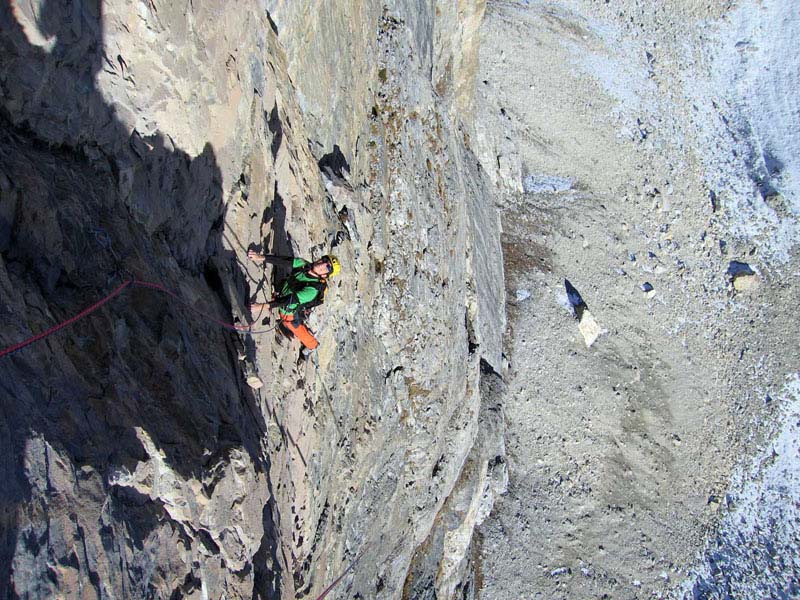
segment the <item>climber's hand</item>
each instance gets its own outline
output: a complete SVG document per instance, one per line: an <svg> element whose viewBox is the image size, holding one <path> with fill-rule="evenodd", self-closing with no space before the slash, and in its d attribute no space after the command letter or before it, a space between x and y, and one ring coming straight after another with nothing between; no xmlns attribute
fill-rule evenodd
<svg viewBox="0 0 800 600"><path fill-rule="evenodd" d="M253 250L249 250L248 253L248 258L249 258L254 262L258 264L259 264L263 263L265 259L263 254L257 252Z"/></svg>
<svg viewBox="0 0 800 600"><path fill-rule="evenodd" d="M270 303L254 303L248 306L253 319L257 319L261 318L262 314L265 309L269 310L271 308Z"/></svg>

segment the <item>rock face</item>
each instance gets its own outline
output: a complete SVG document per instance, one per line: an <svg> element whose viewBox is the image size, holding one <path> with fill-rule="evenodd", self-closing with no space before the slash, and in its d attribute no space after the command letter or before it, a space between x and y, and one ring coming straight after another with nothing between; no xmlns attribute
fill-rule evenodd
<svg viewBox="0 0 800 600"><path fill-rule="evenodd" d="M0 597L314 597L360 556L338 590L360 598L397 598L405 590L424 589L440 598L462 597L474 588L468 567L472 529L487 513L504 480L499 384L504 310L499 224L488 182L471 151L469 115L483 2L328 2L313 8L299 2L181 5L169 2L58 3L45 1L0 7L2 27L0 162L0 347L8 346L61 322L128 281L149 282L169 291L130 282L119 295L83 320L0 361L2 419ZM252 337L225 330L217 322L249 324L248 302L267 299L278 275L246 261L248 248L312 258L331 251L343 262L342 272L309 322L322 344L307 362L260 314Z"/></svg>
<svg viewBox="0 0 800 600"><path fill-rule="evenodd" d="M75 1L35 0L0 4L0 351L60 324L66 325L0 360L0 598L319 598L336 580L335 597L361 599L566 598L796 594L797 528L766 527L797 520L797 321L798 167L795 70L768 67L799 64L796 12L788 0L742 1L735 9L695 2L414 0ZM286 273L250 262L247 250L314 259L334 253L343 266L307 322L321 343L309 357L277 330L275 315L248 306L268 299Z"/></svg>

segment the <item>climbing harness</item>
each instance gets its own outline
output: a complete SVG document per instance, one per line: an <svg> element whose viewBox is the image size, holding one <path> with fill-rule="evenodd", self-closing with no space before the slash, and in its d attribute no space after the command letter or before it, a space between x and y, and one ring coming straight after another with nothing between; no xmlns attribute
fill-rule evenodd
<svg viewBox="0 0 800 600"><path fill-rule="evenodd" d="M252 330L253 325L239 325L223 321L191 305L177 294L161 284L139 280L133 276L118 286L106 296L88 307L79 313L52 327L23 341L0 350L0 358L14 353L36 342L46 338L60 330L74 323L98 309L130 287L140 287L155 290L165 294L179 302L208 321L224 328L246 335L253 335L267 333L275 330L278 325L268 329L260 330Z"/></svg>

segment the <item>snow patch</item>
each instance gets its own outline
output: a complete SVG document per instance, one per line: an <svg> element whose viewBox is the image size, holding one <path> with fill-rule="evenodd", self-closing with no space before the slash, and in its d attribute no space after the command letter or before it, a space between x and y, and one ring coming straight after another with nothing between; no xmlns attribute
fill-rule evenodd
<svg viewBox="0 0 800 600"><path fill-rule="evenodd" d="M614 22L597 20L581 21L595 39L601 41L598 46L590 37L579 42L565 38L564 43L574 56L573 63L580 73L587 73L596 80L609 96L618 103L609 116L619 117L625 114L634 114L642 108L643 99L657 92L656 86L650 78L646 55L642 53L637 42L625 36L623 32Z"/></svg>
<svg viewBox="0 0 800 600"><path fill-rule="evenodd" d="M766 259L782 263L789 260L792 250L800 241L800 97L797 90L800 85L800 15L793 0L765 0L759 3L746 2L730 13L715 34L718 49L710 64L711 77L706 81L695 79L688 82L687 95L692 98L701 118L702 153L709 185L722 200L734 234L757 243Z"/></svg>
<svg viewBox="0 0 800 600"><path fill-rule="evenodd" d="M570 190L574 182L573 178L546 175L540 174L529 174L523 178L522 185L525 193L533 193L560 192Z"/></svg>
<svg viewBox="0 0 800 600"><path fill-rule="evenodd" d="M562 289L556 293L556 303L560 306L573 317L575 316L574 308L572 303L566 291Z"/></svg>
<svg viewBox="0 0 800 600"><path fill-rule="evenodd" d="M799 597L800 583L796 576L800 568L800 375L793 374L781 394L782 411L777 435L750 465L736 473L726 497L727 504L733 508L722 520L717 536L710 541L701 558L701 564L679 590L683 598L732 597L784 598Z"/></svg>

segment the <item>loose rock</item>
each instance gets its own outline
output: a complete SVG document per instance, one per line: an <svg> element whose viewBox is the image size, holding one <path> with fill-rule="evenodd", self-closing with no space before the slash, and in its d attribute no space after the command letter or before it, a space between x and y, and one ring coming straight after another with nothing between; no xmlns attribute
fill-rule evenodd
<svg viewBox="0 0 800 600"><path fill-rule="evenodd" d="M579 330L583 337L587 348L591 347L598 338L603 332L603 330L588 309L582 311L581 318L579 324Z"/></svg>
<svg viewBox="0 0 800 600"><path fill-rule="evenodd" d="M256 390L262 388L264 384L262 380L258 377L254 375L247 377L246 381L249 387Z"/></svg>
<svg viewBox="0 0 800 600"><path fill-rule="evenodd" d="M640 287L646 298L650 299L654 297L656 293L655 288L648 282L644 282Z"/></svg>
<svg viewBox="0 0 800 600"><path fill-rule="evenodd" d="M759 283L759 277L749 264L737 261L731 261L728 267L727 274L730 276L732 285L736 291L745 291L755 289Z"/></svg>

